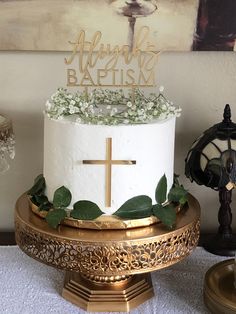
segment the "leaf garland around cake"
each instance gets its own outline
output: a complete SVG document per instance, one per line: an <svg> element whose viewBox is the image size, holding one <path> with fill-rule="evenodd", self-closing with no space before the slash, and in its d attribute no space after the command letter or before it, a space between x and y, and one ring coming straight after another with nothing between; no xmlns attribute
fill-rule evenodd
<svg viewBox="0 0 236 314"><path fill-rule="evenodd" d="M157 202L157 203L161 204L165 202L166 201L167 187L167 179L165 175L163 175L163 176L158 183L156 189L155 194L155 198Z"/></svg>
<svg viewBox="0 0 236 314"><path fill-rule="evenodd" d="M176 220L176 213L174 205L172 204L164 206L160 205L161 204L157 204L152 207L152 209L153 215L159 218L162 223L171 229L173 228Z"/></svg>
<svg viewBox="0 0 236 314"><path fill-rule="evenodd" d="M58 209L55 209L51 211L49 211L45 219L46 219L47 223L48 221L49 226L55 229L56 229L61 222L67 217L67 214L65 210L61 208Z"/></svg>
<svg viewBox="0 0 236 314"><path fill-rule="evenodd" d="M53 199L53 203L50 202L45 194L44 195L46 186L45 179L41 173L34 181L34 185L32 187L27 193L31 197L31 201L37 206L39 211L49 211L45 219L52 228L56 228L67 215L66 209L69 205L72 197L71 192L67 188L63 186L57 189L54 194Z"/></svg>
<svg viewBox="0 0 236 314"><path fill-rule="evenodd" d="M179 183L177 174L174 178L174 184L167 195L167 179L164 173L159 181L156 188L155 193L156 204L152 204L152 200L148 195L142 195L136 196L126 201L113 215L125 219L140 219L152 216L156 216L164 225L170 229L174 228L176 220L176 212L175 208L179 205L181 208L187 201L187 196L188 192ZM39 211L47 211L46 220L52 228L57 228L60 223L67 217L83 220L93 220L104 214L97 204L88 200L80 200L73 205L73 209L69 213L65 210L71 204L72 194L64 185L56 190L53 197L53 203L50 203L44 193L46 186L43 175L39 175L35 180L33 187L26 193L31 196L31 201L38 207Z"/></svg>
<svg viewBox="0 0 236 314"><path fill-rule="evenodd" d="M31 195L31 201L37 206L38 206L39 211L49 211L50 208L52 208L52 203L50 203L46 195L45 194L44 195L46 186L45 179L43 176L43 174L41 174L37 176L34 181L34 185L31 188L27 193L30 197Z"/></svg>
<svg viewBox="0 0 236 314"><path fill-rule="evenodd" d="M37 176L34 181L34 185L31 188L27 193L29 195L40 195L44 193L46 187L45 178L44 179L43 174L41 174Z"/></svg>
<svg viewBox="0 0 236 314"><path fill-rule="evenodd" d="M64 187L66 186L62 186L56 190L53 197L53 208L56 209L64 209L68 207L71 202L72 197L71 193L68 188Z"/></svg>
<svg viewBox="0 0 236 314"><path fill-rule="evenodd" d="M177 178L175 178L174 183L167 196L167 179L164 173L157 185L155 193L155 197L157 204L152 204L152 200L147 196L143 195L135 197L127 201L113 214L121 218L128 218L132 219L148 217L152 215L157 217L164 225L170 229L174 228L176 220L176 212L175 207L178 205L183 206L187 201L187 192L182 185L180 185Z"/></svg>
<svg viewBox="0 0 236 314"><path fill-rule="evenodd" d="M48 223L52 228L56 228L60 224L62 220L66 218L67 216L66 208L70 205L72 197L71 192L64 186L62 186L55 191L53 198L53 205L52 203L53 209L49 211L46 217L46 220Z"/></svg>

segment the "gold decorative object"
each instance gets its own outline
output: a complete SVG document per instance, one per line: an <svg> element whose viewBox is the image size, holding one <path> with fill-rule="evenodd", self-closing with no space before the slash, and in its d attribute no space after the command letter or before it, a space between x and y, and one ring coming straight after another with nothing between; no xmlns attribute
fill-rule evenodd
<svg viewBox="0 0 236 314"><path fill-rule="evenodd" d="M204 300L207 307L212 313L217 314L236 314L236 290L234 287L234 275L235 259L228 259L228 260L218 263L211 267L207 272L205 276L204 285Z"/></svg>
<svg viewBox="0 0 236 314"><path fill-rule="evenodd" d="M72 48L70 56L64 59L65 64L71 68L67 68L67 86L74 87L82 86L83 87L120 87L125 88L144 87L151 87L155 86L155 66L158 60L160 53L156 48L150 36L150 29L146 26L142 26L137 32L135 38L132 33L130 40L130 45L125 44L112 46L111 44L104 44L102 41L102 33L96 30L90 41L86 36L85 30L80 30L77 38L69 42ZM120 62L126 66L123 68L118 67ZM132 15L130 19L136 19ZM102 69L101 67L102 60Z"/></svg>
<svg viewBox="0 0 236 314"><path fill-rule="evenodd" d="M190 195L188 201L189 207L177 215L176 229L170 231L161 224L126 230L97 230L77 229L60 225L57 230L51 229L45 221L33 213L28 197L24 194L17 201L15 213L15 219L16 241L20 248L28 255L44 263L67 271L63 293L63 297L86 310L93 311L128 311L142 303L154 295L150 276L146 273L167 267L178 262L187 256L194 249L198 242L200 226L199 220L200 214L200 206L194 197Z"/></svg>
<svg viewBox="0 0 236 314"><path fill-rule="evenodd" d="M112 160L112 138L107 138L106 141L106 160L83 160L83 164L96 165L106 165L106 189L105 206L107 207L111 207L111 187L112 169L112 165L131 165L136 164L136 161L132 160Z"/></svg>

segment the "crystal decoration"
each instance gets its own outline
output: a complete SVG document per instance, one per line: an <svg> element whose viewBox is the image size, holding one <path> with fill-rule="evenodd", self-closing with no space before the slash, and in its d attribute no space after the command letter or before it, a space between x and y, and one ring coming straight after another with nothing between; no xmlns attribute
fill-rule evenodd
<svg viewBox="0 0 236 314"><path fill-rule="evenodd" d="M8 160L10 159L14 159L15 155L15 139L12 128L12 124L10 120L4 116L0 115L0 173L7 171L10 167Z"/></svg>

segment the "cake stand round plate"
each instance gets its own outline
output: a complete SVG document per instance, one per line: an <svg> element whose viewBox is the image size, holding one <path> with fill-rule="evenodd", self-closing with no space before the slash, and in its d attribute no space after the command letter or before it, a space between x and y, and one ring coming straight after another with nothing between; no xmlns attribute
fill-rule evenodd
<svg viewBox="0 0 236 314"><path fill-rule="evenodd" d="M157 217L153 216L148 217L140 219L122 219L118 217L111 215L103 215L93 220L81 220L68 217L63 220L62 223L64 225L76 228L88 229L99 230L107 230L129 229L141 227L149 226L156 223L161 221ZM31 206L31 210L37 215L42 218L46 218L48 211L39 210L39 208L29 200ZM176 209L177 213L180 209L179 207Z"/></svg>
<svg viewBox="0 0 236 314"><path fill-rule="evenodd" d="M145 227L123 230L100 230L78 229L60 225L57 230L51 229L45 221L32 212L28 197L25 193L18 200L16 204L15 217L16 241L20 248L28 255L44 263L67 271L62 296L68 300L86 310L91 311L128 311L142 303L154 295L149 272L170 266L185 258L197 245L199 237L200 223L200 208L196 199L190 195L188 201L189 207L185 210L181 210L177 217L175 230L170 231L161 224L156 224Z"/></svg>
<svg viewBox="0 0 236 314"><path fill-rule="evenodd" d="M215 314L236 314L236 290L234 287L234 263L235 263L234 259L228 259L228 260L218 263L211 267L207 272L205 276L204 285L204 301L206 305L211 312Z"/></svg>

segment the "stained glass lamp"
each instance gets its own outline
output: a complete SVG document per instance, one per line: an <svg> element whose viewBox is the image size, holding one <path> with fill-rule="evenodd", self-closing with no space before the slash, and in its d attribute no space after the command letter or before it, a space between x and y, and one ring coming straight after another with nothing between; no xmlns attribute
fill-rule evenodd
<svg viewBox="0 0 236 314"><path fill-rule="evenodd" d="M12 126L11 120L4 116L0 114L0 173L2 173L8 170L10 166L9 165L8 158L13 159L15 155L15 141Z"/></svg>
<svg viewBox="0 0 236 314"><path fill-rule="evenodd" d="M231 226L232 220L232 215L230 206L232 194L232 190L236 185L236 124L231 121L231 113L230 106L227 104L224 109L223 122L216 124L204 132L201 136L196 139L187 155L185 162L185 173L188 178L200 185L204 185L213 189L219 192L220 207L218 213L218 218L219 224L218 233L211 238L207 243L203 244L206 249L214 254L226 256L234 256L236 248L236 235L233 234Z"/></svg>

